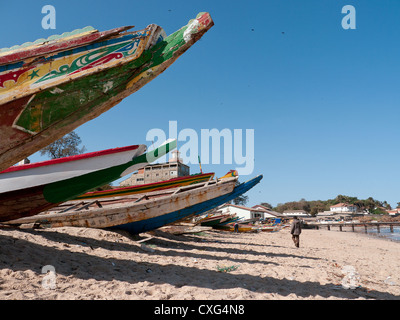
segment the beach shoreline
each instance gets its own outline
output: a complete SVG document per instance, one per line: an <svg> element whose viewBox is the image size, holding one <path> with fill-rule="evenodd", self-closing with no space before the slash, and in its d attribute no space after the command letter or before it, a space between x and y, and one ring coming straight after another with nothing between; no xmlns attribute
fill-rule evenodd
<svg viewBox="0 0 400 320"><path fill-rule="evenodd" d="M400 267L398 263L400 243L358 233L321 230L303 230L300 239L300 248L295 248L288 229L284 229L277 232L242 233L236 234L228 232L211 230L197 234L175 235L159 230L133 237L123 232L82 228L65 227L52 229L32 229L0 228L0 300L237 300L359 300L369 299L400 300ZM153 237L140 243L146 237Z"/></svg>
<svg viewBox="0 0 400 320"><path fill-rule="evenodd" d="M336 227L332 227L332 231L334 232L355 233L366 236L371 238L375 238L384 240L399 243L400 245L400 236L399 227L395 227L395 231L393 232L390 231L389 226L385 227L381 227L380 233L379 231L378 233L376 228L369 228L366 233L364 227L355 227L355 231L351 231L353 230L348 226L345 226L342 230L342 231ZM320 229L329 231L328 230L328 229L321 227L320 228Z"/></svg>

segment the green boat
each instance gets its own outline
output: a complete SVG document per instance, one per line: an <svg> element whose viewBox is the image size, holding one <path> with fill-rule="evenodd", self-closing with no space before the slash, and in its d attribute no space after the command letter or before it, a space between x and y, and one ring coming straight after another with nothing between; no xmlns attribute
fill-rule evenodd
<svg viewBox="0 0 400 320"><path fill-rule="evenodd" d="M0 222L31 216L52 208L64 202L72 199L94 188L107 184L143 167L154 161L176 147L176 140L167 140L163 145L145 154L146 146L142 145L136 145L99 151L85 154L50 160L36 163L15 166L0 172Z"/></svg>
<svg viewBox="0 0 400 320"><path fill-rule="evenodd" d="M207 217L201 220L200 223L201 226L215 226L220 224L232 218L232 215L230 214L224 214L222 215Z"/></svg>
<svg viewBox="0 0 400 320"><path fill-rule="evenodd" d="M0 49L0 171L4 170L43 148L83 124L97 117L117 104L155 78L165 70L212 27L213 21L208 13L201 13L182 28L171 35L167 36L161 27L153 24L142 30L129 32L130 26L100 32L91 27L10 48Z"/></svg>

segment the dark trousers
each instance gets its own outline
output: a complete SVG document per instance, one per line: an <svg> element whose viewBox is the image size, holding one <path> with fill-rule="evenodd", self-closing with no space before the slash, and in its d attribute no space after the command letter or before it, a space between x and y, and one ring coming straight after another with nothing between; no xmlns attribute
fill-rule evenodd
<svg viewBox="0 0 400 320"><path fill-rule="evenodd" d="M234 227L234 232L237 233L239 232L239 228L238 224L235 224Z"/></svg>
<svg viewBox="0 0 400 320"><path fill-rule="evenodd" d="M297 248L299 247L299 235L292 235L292 238L294 243Z"/></svg>

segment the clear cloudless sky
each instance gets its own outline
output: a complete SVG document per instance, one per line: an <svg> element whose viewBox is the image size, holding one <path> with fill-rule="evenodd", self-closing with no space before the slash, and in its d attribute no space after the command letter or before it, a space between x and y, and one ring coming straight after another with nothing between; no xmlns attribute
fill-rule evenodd
<svg viewBox="0 0 400 320"><path fill-rule="evenodd" d="M261 0L143 1L129 0L107 1L22 0L18 1L1 1L0 47L8 47L91 25L101 31L125 25L135 25L135 29L141 29L152 23L158 24L169 34L183 26L199 12L208 11L216 24L191 48L160 76L107 112L76 129L88 152L133 144L151 144L146 138L147 131L158 127L168 133L168 121L177 121L178 129L191 128L200 134L200 129L254 129L254 170L252 174L240 177L241 182L259 174L265 175L263 181L249 192L249 205L265 202L276 204L303 198L307 200L330 199L340 194L365 198L370 196L395 206L400 200L399 188L400 176L399 170L400 152L399 142L400 90L400 0ZM48 3L56 8L56 30L44 30L40 24L44 15L41 10ZM353 5L356 10L356 30L342 29L342 8L346 5ZM234 164L203 164L203 171L215 171L218 177L238 165ZM30 160L39 161L46 159L35 153ZM199 171L198 164L190 164L192 174Z"/></svg>

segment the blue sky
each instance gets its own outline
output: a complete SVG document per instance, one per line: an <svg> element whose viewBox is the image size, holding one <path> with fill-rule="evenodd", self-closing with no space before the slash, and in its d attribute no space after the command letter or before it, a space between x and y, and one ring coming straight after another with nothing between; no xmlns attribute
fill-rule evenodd
<svg viewBox="0 0 400 320"><path fill-rule="evenodd" d="M241 182L259 174L265 175L262 183L249 192L249 205L265 202L276 204L303 198L310 200L326 200L341 194L363 198L372 197L395 206L400 200L398 183L400 179L399 166L400 153L398 124L399 120L400 44L400 2L396 0L320 0L198 1L147 1L121 0L114 3L107 1L88 1L25 0L18 2L1 3L2 18L0 22L0 47L6 47L91 25L101 31L125 25L136 25L135 29L142 29L152 22L161 25L168 35L183 26L199 12L208 11L216 24L208 33L160 76L112 109L76 130L88 151L92 151L140 143L151 144L146 139L147 131L157 127L168 133L169 121L177 121L178 131L189 127L200 134L200 129L254 129L255 166L252 174L240 177ZM56 8L56 30L45 30L41 27L42 7L48 3ZM344 16L341 12L344 5L353 5L356 10L356 30L343 30L341 23ZM236 164L203 164L203 171L214 171L220 177ZM191 163L191 173L198 172L199 166ZM44 160L36 154L30 158L34 161Z"/></svg>

